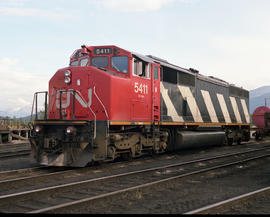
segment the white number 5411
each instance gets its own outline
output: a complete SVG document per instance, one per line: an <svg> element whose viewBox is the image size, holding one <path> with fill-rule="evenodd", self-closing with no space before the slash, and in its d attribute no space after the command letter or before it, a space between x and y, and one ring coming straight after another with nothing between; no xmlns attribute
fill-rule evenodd
<svg viewBox="0 0 270 217"><path fill-rule="evenodd" d="M137 83L139 82L135 82L134 85L134 89L135 93L148 94L148 85L140 83L142 84Z"/></svg>

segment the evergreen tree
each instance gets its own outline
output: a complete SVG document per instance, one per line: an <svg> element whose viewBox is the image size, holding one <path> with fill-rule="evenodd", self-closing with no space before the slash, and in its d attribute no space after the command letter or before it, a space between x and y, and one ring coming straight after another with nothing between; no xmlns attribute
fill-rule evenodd
<svg viewBox="0 0 270 217"><path fill-rule="evenodd" d="M18 123L16 116L14 116L12 120L12 127L17 127L17 121Z"/></svg>

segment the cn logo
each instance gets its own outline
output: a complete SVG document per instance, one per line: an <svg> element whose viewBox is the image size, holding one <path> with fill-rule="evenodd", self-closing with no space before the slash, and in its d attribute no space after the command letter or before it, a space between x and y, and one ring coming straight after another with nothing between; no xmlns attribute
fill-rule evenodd
<svg viewBox="0 0 270 217"><path fill-rule="evenodd" d="M92 88L89 88L88 91L88 102L85 102L85 100L81 98L82 97L78 94L75 95L75 99L79 102L82 107L86 108L91 106L92 102ZM73 96L73 92L72 91L69 91L62 93L62 99L65 93L66 97L66 102L64 105L62 102L62 107L63 109L68 107L70 104L70 97L71 93ZM59 110L60 108L60 91L62 90L58 90L56 94L56 106Z"/></svg>

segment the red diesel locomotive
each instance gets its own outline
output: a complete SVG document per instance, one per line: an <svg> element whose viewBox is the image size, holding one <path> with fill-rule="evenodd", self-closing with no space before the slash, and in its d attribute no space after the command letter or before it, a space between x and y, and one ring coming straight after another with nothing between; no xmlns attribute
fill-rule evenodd
<svg viewBox="0 0 270 217"><path fill-rule="evenodd" d="M83 46L72 54L69 67L58 70L49 81L49 92L35 92L31 116L35 117L29 139L31 144L32 156L42 165L81 167L96 161L111 161L118 157L132 158L151 153L159 153L201 146L238 143L250 140L250 119L248 110L249 104L249 92L215 77L201 75L197 70L184 68L171 64L167 61L153 56L147 56L125 50L115 46ZM39 103L40 95L44 95L45 103ZM44 112L40 113L40 104L45 106Z"/></svg>

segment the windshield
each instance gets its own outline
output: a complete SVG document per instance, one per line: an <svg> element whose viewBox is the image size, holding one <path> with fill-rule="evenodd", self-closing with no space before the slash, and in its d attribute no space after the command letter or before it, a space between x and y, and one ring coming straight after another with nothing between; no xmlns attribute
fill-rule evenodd
<svg viewBox="0 0 270 217"><path fill-rule="evenodd" d="M89 58L87 57L80 60L80 66L88 66Z"/></svg>
<svg viewBox="0 0 270 217"><path fill-rule="evenodd" d="M70 63L72 64L69 65L74 66L78 66L78 60L76 60Z"/></svg>
<svg viewBox="0 0 270 217"><path fill-rule="evenodd" d="M91 61L92 66L104 68L107 68L108 66L108 57L103 56L101 57L93 57Z"/></svg>
<svg viewBox="0 0 270 217"><path fill-rule="evenodd" d="M128 57L126 56L115 56L111 58L111 63L112 67L116 69L116 70L120 72L127 73L128 71Z"/></svg>

